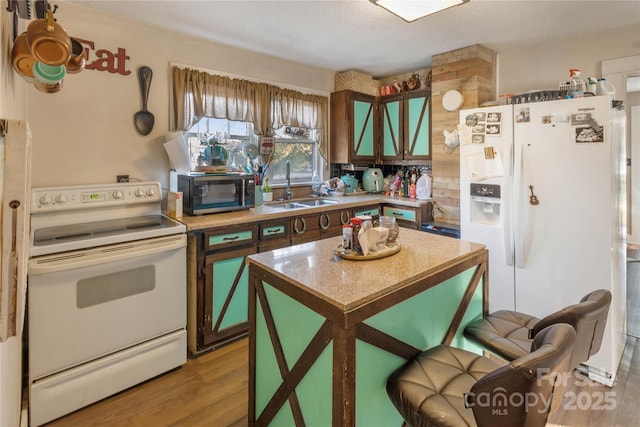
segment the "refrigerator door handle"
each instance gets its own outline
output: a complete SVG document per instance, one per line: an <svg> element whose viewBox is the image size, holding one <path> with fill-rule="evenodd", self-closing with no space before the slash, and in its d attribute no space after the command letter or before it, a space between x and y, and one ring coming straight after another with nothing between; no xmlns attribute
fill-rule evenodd
<svg viewBox="0 0 640 427"><path fill-rule="evenodd" d="M525 173L526 172L525 163L524 144L520 144L519 173L518 181L515 185L516 190L514 208L515 208L514 217L514 221L517 221L514 234L515 246L515 259L517 268L525 268L525 261L524 250L526 237L525 234L525 219L524 221L525 209L524 198L526 194Z"/></svg>
<svg viewBox="0 0 640 427"><path fill-rule="evenodd" d="M509 266L514 266L514 249L513 240L512 215L513 207L510 198L513 197L511 187L510 180L503 180L503 201L502 205L503 211L503 226L502 226L505 262ZM511 143L505 146L506 154L503 161L506 163L505 172L505 176L512 178L513 176L513 151Z"/></svg>

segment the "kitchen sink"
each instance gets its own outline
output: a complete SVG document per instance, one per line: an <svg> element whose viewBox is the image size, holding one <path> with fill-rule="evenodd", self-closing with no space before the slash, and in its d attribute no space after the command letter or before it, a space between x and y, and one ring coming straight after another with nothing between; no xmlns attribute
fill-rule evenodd
<svg viewBox="0 0 640 427"><path fill-rule="evenodd" d="M271 208L287 210L298 209L331 205L337 204L338 202L332 200L318 199L312 199L310 200L287 201L281 202L271 203L267 203L264 205Z"/></svg>
<svg viewBox="0 0 640 427"><path fill-rule="evenodd" d="M318 206L331 205L339 203L337 201L322 199L312 199L310 200L299 201L295 203L298 203L304 205L308 207Z"/></svg>

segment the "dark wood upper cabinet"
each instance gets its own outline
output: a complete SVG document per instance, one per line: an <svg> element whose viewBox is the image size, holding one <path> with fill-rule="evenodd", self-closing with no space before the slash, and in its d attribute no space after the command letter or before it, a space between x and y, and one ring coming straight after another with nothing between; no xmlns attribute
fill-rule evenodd
<svg viewBox="0 0 640 427"><path fill-rule="evenodd" d="M382 163L391 164L408 161L419 161L431 159L430 92L429 90L418 90L381 98L380 102L380 115L379 119L381 159Z"/></svg>
<svg viewBox="0 0 640 427"><path fill-rule="evenodd" d="M331 152L330 162L335 163L374 163L377 158L377 106L376 97L348 90L331 93L330 105L331 127Z"/></svg>

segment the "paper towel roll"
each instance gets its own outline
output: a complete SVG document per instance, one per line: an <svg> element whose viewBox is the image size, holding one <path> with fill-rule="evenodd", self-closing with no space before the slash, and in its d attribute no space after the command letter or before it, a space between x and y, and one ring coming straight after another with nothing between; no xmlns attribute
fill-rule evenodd
<svg viewBox="0 0 640 427"><path fill-rule="evenodd" d="M163 144L169 158L171 168L178 172L185 173L191 169L191 164L189 154L189 148L182 132L177 133L173 133L174 138Z"/></svg>

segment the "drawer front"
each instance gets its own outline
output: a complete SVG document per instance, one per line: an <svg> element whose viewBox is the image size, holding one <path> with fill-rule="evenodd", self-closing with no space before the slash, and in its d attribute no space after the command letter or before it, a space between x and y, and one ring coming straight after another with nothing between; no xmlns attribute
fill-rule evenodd
<svg viewBox="0 0 640 427"><path fill-rule="evenodd" d="M291 238L300 237L304 234L310 232L320 231L321 227L320 218L319 214L295 217L290 220ZM326 224L326 221L322 224Z"/></svg>
<svg viewBox="0 0 640 427"><path fill-rule="evenodd" d="M372 218L380 216L380 210L378 206L373 207L369 207L355 208L354 211L354 217L361 216L371 216Z"/></svg>
<svg viewBox="0 0 640 427"><path fill-rule="evenodd" d="M383 209L384 216L390 216L394 217L398 220L402 220L412 222L416 222L416 212L411 209L403 209L395 207L391 207L385 206Z"/></svg>
<svg viewBox="0 0 640 427"><path fill-rule="evenodd" d="M255 227L248 229L244 229L233 232L220 233L210 232L206 232L204 235L204 242L205 250L207 251L215 249L226 248L240 246L250 245L255 243L256 231Z"/></svg>
<svg viewBox="0 0 640 427"><path fill-rule="evenodd" d="M287 238L289 233L288 232L288 223L270 223L268 224L262 224L260 227L260 241L270 240L275 239Z"/></svg>

